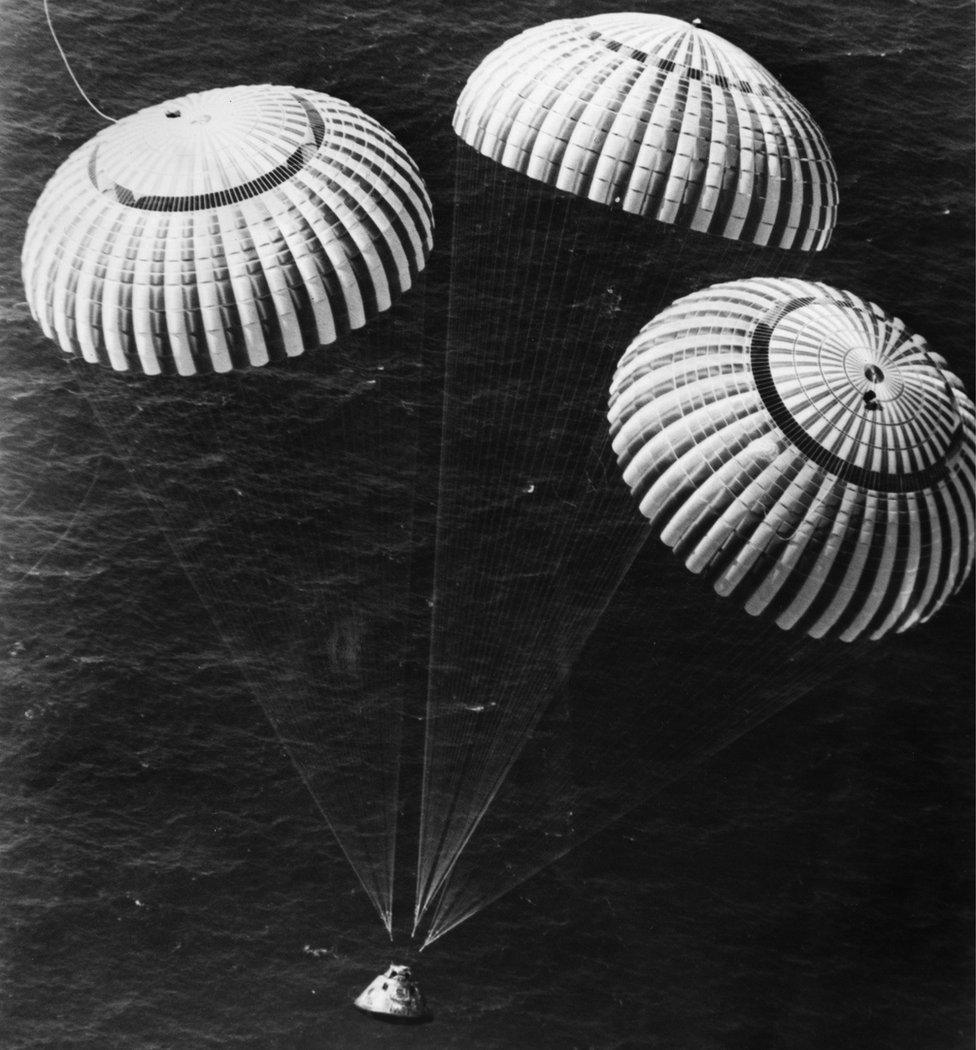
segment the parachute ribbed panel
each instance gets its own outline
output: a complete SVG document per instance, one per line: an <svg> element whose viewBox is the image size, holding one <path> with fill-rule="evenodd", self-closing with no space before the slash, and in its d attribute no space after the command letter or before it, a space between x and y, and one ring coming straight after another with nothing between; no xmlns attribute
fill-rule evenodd
<svg viewBox="0 0 976 1050"><path fill-rule="evenodd" d="M759 245L802 250L822 250L828 243L835 223L838 196L836 173L824 137L805 108L760 64L722 38L684 22L664 16L632 13L559 20L523 32L489 54L472 74L458 100L453 127L464 142L500 164L569 193L678 226Z"/></svg>
<svg viewBox="0 0 976 1050"><path fill-rule="evenodd" d="M732 597L754 615L768 614L782 627L850 641L864 635L874 639L928 620L966 579L974 561L974 407L958 380L917 334L873 304L822 284L795 280L753 279L715 285L676 301L646 325L621 358L611 388L609 417L613 444L625 478L646 517L693 572L707 575L719 595Z"/></svg>
<svg viewBox="0 0 976 1050"><path fill-rule="evenodd" d="M362 327L409 287L423 267L431 246L432 208L415 165L397 141L375 120L339 99L303 89L262 85L209 90L146 108L102 131L68 158L48 183L29 221L22 262L28 304L46 334L67 353L123 371L190 374L261 365L334 342L342 332Z"/></svg>

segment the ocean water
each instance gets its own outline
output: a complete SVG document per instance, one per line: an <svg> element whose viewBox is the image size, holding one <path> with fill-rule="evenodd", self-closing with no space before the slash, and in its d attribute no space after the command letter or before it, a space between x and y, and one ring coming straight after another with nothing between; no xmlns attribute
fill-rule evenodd
<svg viewBox="0 0 976 1050"><path fill-rule="evenodd" d="M0 734L0 1046L20 1048L354 1047L380 1045L499 1048L953 1048L971 1045L973 583L927 626L832 667L803 666L796 702L655 794L635 790L632 812L420 953L401 942L395 955L416 960L436 1018L429 1026L393 1030L355 1014L348 1002L392 956L386 933L244 678L191 555L189 578L143 498L152 478L130 474L97 416L90 382L62 362L31 322L19 276L19 250L31 204L62 159L102 126L69 84L37 6L3 5L0 315L3 324L0 433ZM325 90L360 106L393 130L419 164L435 204L439 237L422 292L424 344L405 342L420 370L403 369L403 410L417 442L413 581L394 592L411 624L404 675L414 694L422 689L441 365L450 279L455 147L449 116L466 74L488 50L522 28L553 18L614 9L602 3L222 4L86 3L52 11L85 90L113 117L200 87L267 81ZM743 0L712 9L676 1L645 9L695 18L763 61L809 108L830 142L841 180L841 224L809 274L877 301L925 334L973 391L973 15L969 3L790 3ZM642 552L569 678L568 693L627 725L648 701L648 609L669 599L658 551ZM487 838L533 816L518 795L501 800ZM726 673L717 647L700 646L693 660L712 681ZM324 646L335 652L356 638L354 615ZM679 646L656 621L656 645Z"/></svg>

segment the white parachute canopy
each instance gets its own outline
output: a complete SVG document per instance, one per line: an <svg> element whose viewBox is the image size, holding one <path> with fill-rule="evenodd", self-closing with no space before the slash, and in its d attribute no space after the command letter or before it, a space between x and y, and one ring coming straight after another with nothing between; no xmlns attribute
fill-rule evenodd
<svg viewBox="0 0 976 1050"><path fill-rule="evenodd" d="M805 108L759 63L721 37L682 21L660 15L628 13L559 20L529 29L495 49L475 70L458 100L453 127L464 142L500 164L560 190L681 227L760 245L819 251L827 245L835 223L838 193L836 173L823 135Z"/></svg>
<svg viewBox="0 0 976 1050"><path fill-rule="evenodd" d="M693 572L706 574L718 594L735 598L752 614L768 613L781 627L850 641L864 634L874 639L928 620L960 586L971 570L974 550L974 409L959 380L920 337L876 305L823 284L794 280L752 279L715 285L678 300L645 326L620 360L611 388L609 421L622 472L646 517Z"/></svg>
<svg viewBox="0 0 976 1050"><path fill-rule="evenodd" d="M28 304L44 331L67 353L123 371L190 374L260 365L330 343L390 308L392 298L409 288L424 264L432 242L432 208L415 164L391 134L365 113L332 96L293 87L258 85L209 90L148 107L108 127L72 154L51 178L29 220L22 261Z"/></svg>

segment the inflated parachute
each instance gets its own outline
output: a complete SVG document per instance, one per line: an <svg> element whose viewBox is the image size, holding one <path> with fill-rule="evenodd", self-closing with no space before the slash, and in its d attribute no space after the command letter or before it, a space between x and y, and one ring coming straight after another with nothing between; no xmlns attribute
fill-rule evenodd
<svg viewBox="0 0 976 1050"><path fill-rule="evenodd" d="M795 280L755 279L715 285L677 301L647 324L620 360L611 389L609 424L623 474L646 517L693 572L707 575L718 594L736 599L752 614L768 614L782 627L850 641L862 635L875 639L929 619L969 575L974 550L974 408L957 378L919 335L872 303L822 284Z"/></svg>
<svg viewBox="0 0 976 1050"><path fill-rule="evenodd" d="M144 109L102 131L68 158L48 183L29 221L23 253L23 276L30 308L44 330L63 349L97 419L109 434L234 660L229 682L243 681L261 705L386 926L391 928L402 706L401 670L409 609L410 523L417 450L407 403L415 390L421 305L416 296L389 308L417 279L432 245L431 205L416 166L401 145L375 120L338 98L293 87L259 85L203 91Z"/></svg>
<svg viewBox="0 0 976 1050"><path fill-rule="evenodd" d="M717 35L667 16L629 13L554 21L525 31L489 54L470 78L457 104L453 127L464 142L501 164L560 190L686 228L756 244L805 250L825 248L835 223L837 200L836 174L823 136L805 108L759 63Z"/></svg>
<svg viewBox="0 0 976 1050"><path fill-rule="evenodd" d="M147 374L219 372L298 355L363 325L390 306L392 297L410 287L431 248L432 209L415 165L395 139L371 117L337 98L303 89L264 85L213 89L146 108L106 128L67 159L47 185L29 221L22 261L28 304L44 331L66 352L120 371L137 370Z"/></svg>

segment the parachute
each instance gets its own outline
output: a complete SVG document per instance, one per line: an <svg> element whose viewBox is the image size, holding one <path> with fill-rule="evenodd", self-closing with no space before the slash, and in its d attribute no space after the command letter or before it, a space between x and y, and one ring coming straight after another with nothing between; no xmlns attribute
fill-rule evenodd
<svg viewBox="0 0 976 1050"><path fill-rule="evenodd" d="M865 634L874 640L928 620L969 576L974 550L976 451L973 405L958 379L920 337L876 305L823 284L794 280L752 279L713 286L677 301L646 325L621 358L611 388L609 421L622 472L644 515L693 572L707 576L718 594L736 599L750 614L770 614L780 627L851 641Z"/></svg>
<svg viewBox="0 0 976 1050"><path fill-rule="evenodd" d="M491 53L471 76L458 101L453 127L464 142L498 163L555 188L630 213L730 239L783 248L822 250L828 243L837 216L837 176L823 136L805 108L757 61L715 34L668 16L632 13L559 20L522 32Z"/></svg>
<svg viewBox="0 0 976 1050"><path fill-rule="evenodd" d="M432 210L422 179L403 147L376 121L338 98L297 88L261 84L200 92L144 109L105 129L69 157L50 180L30 218L22 254L27 301L44 331L68 356L86 398L135 480L252 693L261 705L387 928L391 929L402 707L401 667L409 616L410 513L417 459L407 404L417 376L411 300L390 307L419 280L432 244Z"/></svg>
<svg viewBox="0 0 976 1050"><path fill-rule="evenodd" d="M389 309L394 296L408 289L424 265L431 243L431 206L414 164L392 136L375 121L341 100L303 89L262 85L210 90L149 107L103 130L66 160L45 188L29 221L21 262L28 304L46 334L67 353L123 371L188 375L262 365L329 343Z"/></svg>

